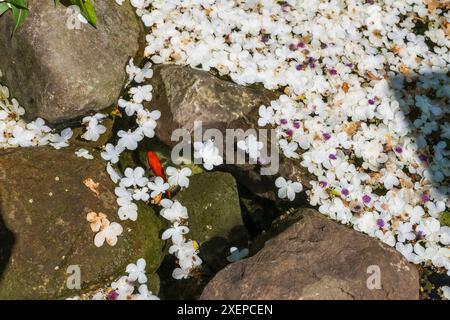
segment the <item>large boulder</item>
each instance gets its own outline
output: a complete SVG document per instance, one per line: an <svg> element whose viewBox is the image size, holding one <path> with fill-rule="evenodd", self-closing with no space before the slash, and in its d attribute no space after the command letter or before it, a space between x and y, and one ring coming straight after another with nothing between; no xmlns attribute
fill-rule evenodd
<svg viewBox="0 0 450 320"><path fill-rule="evenodd" d="M226 129L241 129L245 132L249 129L258 129L258 113L260 105L270 105L270 102L278 97L279 93L267 90L260 87L244 87L219 78L210 73L186 67L174 65L159 65L154 68L154 75L151 81L153 88L153 98L148 108L161 110L162 115L159 121L164 124L156 127L156 135L163 142L172 146L179 142L171 140L173 131L180 128L187 129L194 137L194 121L202 121L203 132L207 129L218 129L225 137ZM276 175L261 175L260 164L231 164L223 165L219 170L228 171L240 182L256 195L272 200L276 200L276 190L274 182ZM280 156L279 170L275 172L291 180L301 182L307 187L311 178L307 170L300 166L299 162ZM270 147L270 138L268 143Z"/></svg>
<svg viewBox="0 0 450 320"><path fill-rule="evenodd" d="M154 75L151 80L153 88L153 97L151 105L163 112L160 121L166 125L156 127L156 135L165 143L171 145L177 144L170 139L174 129L183 128L193 132L195 121L202 121L203 129L214 128L223 130L229 127L231 123L238 120L263 104L268 104L277 97L276 93L262 88L246 87L240 86L228 81L222 80L207 72L177 65L156 65L154 69Z"/></svg>
<svg viewBox="0 0 450 320"><path fill-rule="evenodd" d="M231 264L217 274L207 286L202 294L201 299L230 299L234 300L255 299L285 299L289 300L344 299L352 300L367 299L419 299L419 275L416 267L408 263L400 253L374 239L334 222L312 209L306 209L302 214L303 218L272 239L266 242L265 247L255 255L247 259Z"/></svg>
<svg viewBox="0 0 450 320"><path fill-rule="evenodd" d="M139 213L137 222L119 220L117 213L118 208L114 191L115 186L105 169L105 163L100 160L90 160L76 157L74 148L55 150L45 147L1 151L0 158L0 299L51 299L77 295L81 292L91 291L108 284L117 277L124 274L127 264L134 263L140 258L146 258L149 277L158 269L164 254L164 242L159 239L162 228L161 221L155 212L145 204L139 202ZM104 213L111 222L118 222L123 226L123 232L115 246L109 246L106 242L99 248L94 245L94 234L85 216L91 211ZM81 272L81 291L66 288L67 270L70 265L78 265Z"/></svg>
<svg viewBox="0 0 450 320"><path fill-rule="evenodd" d="M98 111L115 103L125 83L125 67L131 57L138 57L143 37L143 27L128 1L119 7L114 1L93 1L98 20L96 28L82 23L80 29L71 29L66 25L71 18L64 4L55 6L54 1L30 1L29 8L30 16L11 38L13 24L11 13L4 14L0 20L0 64L5 77L5 83L27 112L27 117L32 118L39 116L51 122L59 122L82 115L89 111Z"/></svg>
<svg viewBox="0 0 450 320"><path fill-rule="evenodd" d="M206 172L195 175L190 178L190 183L189 188L182 190L173 198L188 208L190 234L201 246L206 244L211 241L215 242L219 239L222 239L228 249L233 245L247 245L248 235L242 219L238 193L235 179L230 174L221 172Z"/></svg>

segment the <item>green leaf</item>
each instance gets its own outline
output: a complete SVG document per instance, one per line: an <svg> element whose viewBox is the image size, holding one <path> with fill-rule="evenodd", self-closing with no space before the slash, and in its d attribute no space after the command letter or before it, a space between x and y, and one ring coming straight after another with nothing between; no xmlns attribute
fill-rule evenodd
<svg viewBox="0 0 450 320"><path fill-rule="evenodd" d="M80 8L83 15L88 21L89 23L95 27L97 22L97 18L96 15L95 10L91 2L91 0L71 0L71 3L76 5Z"/></svg>
<svg viewBox="0 0 450 320"><path fill-rule="evenodd" d="M5 12L10 9L9 5L7 3L3 2L4 3L0 3L0 16Z"/></svg>
<svg viewBox="0 0 450 320"><path fill-rule="evenodd" d="M12 31L13 35L16 31L25 20L28 16L29 12L28 13L28 9L24 9L14 6L12 6L13 19L14 23L13 32Z"/></svg>
<svg viewBox="0 0 450 320"><path fill-rule="evenodd" d="M26 5L25 0L6 0L7 3L9 3L14 6L22 9L27 9L27 3Z"/></svg>

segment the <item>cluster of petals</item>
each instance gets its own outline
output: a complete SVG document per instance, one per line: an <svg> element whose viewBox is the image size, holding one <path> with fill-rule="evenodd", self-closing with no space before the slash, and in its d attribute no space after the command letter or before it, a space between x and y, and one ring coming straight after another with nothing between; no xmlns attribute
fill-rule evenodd
<svg viewBox="0 0 450 320"><path fill-rule="evenodd" d="M132 4L149 30L145 52L153 63L171 63L190 66L208 71L212 69L242 85L261 83L268 89L284 89L285 95L259 110L259 126L272 127L278 131L280 148L286 157L296 159L316 177L307 193L311 204L318 206L321 212L395 247L414 263L426 262L450 270L449 227L441 225L439 216L449 208L448 189L450 166L448 146L450 127L447 122L450 82L447 75L450 63L448 27L449 12L441 7L430 6L427 1L367 1L347 0L227 1L223 0L193 1L132 0ZM203 158L207 170L221 164L212 144L207 142L196 146L197 156ZM278 180L279 196L291 199L302 187L284 178ZM244 141L241 147L250 151Z"/></svg>

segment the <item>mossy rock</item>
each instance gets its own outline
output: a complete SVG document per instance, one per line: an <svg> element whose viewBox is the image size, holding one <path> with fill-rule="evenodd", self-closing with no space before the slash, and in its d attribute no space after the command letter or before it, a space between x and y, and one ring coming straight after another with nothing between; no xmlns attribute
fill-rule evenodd
<svg viewBox="0 0 450 320"><path fill-rule="evenodd" d="M196 175L191 178L189 187L178 194L174 199L178 201L188 208L189 218L189 226L191 231L191 235L201 244L202 244L216 237L221 237L233 239L232 229L243 227L236 182L231 174L220 172L209 172Z"/></svg>
<svg viewBox="0 0 450 320"><path fill-rule="evenodd" d="M147 262L147 272L150 276L155 273L163 258L164 242L159 238L162 231L162 222L153 209L143 203L139 203L138 221L120 221L117 215L118 208L114 191L114 185L105 169L105 163L98 159L98 153L91 149L91 153L97 157L93 160L79 158L74 154L76 147L59 150L44 147L34 148L10 150L0 153L0 299L57 299L76 295L107 286L119 276L125 274L125 268L130 263L135 263L140 258L145 258ZM94 244L94 235L85 216L92 211L105 213L110 221L120 223L124 229L115 246L110 246L106 243L98 249ZM69 290L66 285L67 278L72 274L67 274L67 268L72 265L78 265L81 272L81 290ZM91 189L84 184L85 179L91 179L97 185Z"/></svg>
<svg viewBox="0 0 450 320"><path fill-rule="evenodd" d="M189 187L179 192L174 198L188 209L189 218L188 222L190 230L188 237L198 242L200 246L200 255L203 261L201 269L201 274L188 279L174 280L171 275L173 269L177 265L173 256L166 256L158 272L161 278L161 291L160 296L165 299L195 299L199 297L204 287L214 274L229 263L226 258L230 254L229 249L233 246L243 248L248 246L249 236L242 219L238 192L235 180L231 174L220 172L206 172L191 176Z"/></svg>
<svg viewBox="0 0 450 320"><path fill-rule="evenodd" d="M442 225L449 226L450 228L450 212L446 211L441 213L439 219Z"/></svg>
<svg viewBox="0 0 450 320"><path fill-rule="evenodd" d="M147 284L148 290L152 292L153 294L158 295L160 291L160 278L158 274L156 273L152 273L147 275Z"/></svg>
<svg viewBox="0 0 450 320"><path fill-rule="evenodd" d="M229 253L229 247L234 246L242 247L247 245L249 236L242 219L238 193L235 179L230 174L221 172L206 172L191 177L189 188L181 191L173 198L177 200L188 209L189 219L190 237L195 240L200 244L200 251L206 262L214 269L219 269L227 264L226 257Z"/></svg>

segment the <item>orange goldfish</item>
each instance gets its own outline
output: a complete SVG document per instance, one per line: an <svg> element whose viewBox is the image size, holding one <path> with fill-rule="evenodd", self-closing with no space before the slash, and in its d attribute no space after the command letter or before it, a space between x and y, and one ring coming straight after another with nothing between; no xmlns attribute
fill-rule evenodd
<svg viewBox="0 0 450 320"><path fill-rule="evenodd" d="M165 174L164 169L159 158L154 152L148 150L147 155L148 163L150 168L153 172L155 176L163 178L164 181L167 182L167 179ZM169 190L168 191L167 189L166 194L169 199L171 198L171 194Z"/></svg>

